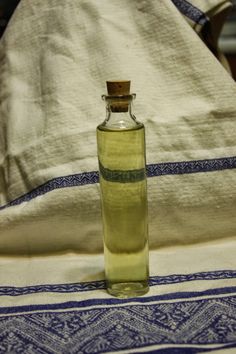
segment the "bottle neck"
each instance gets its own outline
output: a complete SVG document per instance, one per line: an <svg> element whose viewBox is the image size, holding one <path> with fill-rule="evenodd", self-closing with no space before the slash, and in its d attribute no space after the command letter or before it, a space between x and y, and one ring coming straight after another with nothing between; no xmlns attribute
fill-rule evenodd
<svg viewBox="0 0 236 354"><path fill-rule="evenodd" d="M104 128L109 129L120 130L136 128L139 124L136 119L132 112L132 103L135 98L135 94L130 95L110 96L102 95L102 99L106 101L106 118L102 125Z"/></svg>

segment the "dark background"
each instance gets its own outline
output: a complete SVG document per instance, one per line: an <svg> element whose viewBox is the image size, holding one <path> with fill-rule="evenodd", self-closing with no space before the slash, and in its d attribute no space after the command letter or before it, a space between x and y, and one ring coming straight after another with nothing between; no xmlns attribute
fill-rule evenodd
<svg viewBox="0 0 236 354"><path fill-rule="evenodd" d="M233 7L229 14L228 18L222 30L219 42L219 46L221 50L225 55L230 65L234 79L236 80L236 0L232 0L233 4Z"/></svg>
<svg viewBox="0 0 236 354"><path fill-rule="evenodd" d="M3 33L8 22L14 10L20 1L21 0L0 0L0 38Z"/></svg>

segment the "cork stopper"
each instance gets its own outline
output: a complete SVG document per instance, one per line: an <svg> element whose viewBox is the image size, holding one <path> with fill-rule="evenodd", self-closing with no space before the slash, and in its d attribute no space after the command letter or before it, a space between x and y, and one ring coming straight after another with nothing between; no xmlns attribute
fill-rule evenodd
<svg viewBox="0 0 236 354"><path fill-rule="evenodd" d="M128 111L129 101L126 96L130 95L130 81L124 80L120 80L122 81L108 81L106 82L107 86L108 97L110 96L113 101L111 105L110 106L112 112L126 112Z"/></svg>
<svg viewBox="0 0 236 354"><path fill-rule="evenodd" d="M108 81L106 82L107 86L107 89L108 95L116 96L123 95L129 95L130 93L130 81L122 80L120 81Z"/></svg>

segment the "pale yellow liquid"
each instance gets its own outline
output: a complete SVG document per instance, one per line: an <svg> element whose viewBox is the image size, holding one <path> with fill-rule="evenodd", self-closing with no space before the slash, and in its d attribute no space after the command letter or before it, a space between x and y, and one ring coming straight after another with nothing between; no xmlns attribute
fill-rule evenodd
<svg viewBox="0 0 236 354"><path fill-rule="evenodd" d="M143 125L139 124L135 129L119 130L106 130L100 125L97 130L98 154L100 163L107 172L102 172L100 167L100 181L104 238L105 269L108 291L113 295L120 297L127 297L141 295L148 291L148 255L147 202L145 168L145 152L144 129Z"/></svg>

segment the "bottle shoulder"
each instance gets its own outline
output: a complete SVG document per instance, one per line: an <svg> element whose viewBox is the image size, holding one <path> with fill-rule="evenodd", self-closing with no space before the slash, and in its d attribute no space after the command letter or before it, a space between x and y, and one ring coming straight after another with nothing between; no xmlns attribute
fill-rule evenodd
<svg viewBox="0 0 236 354"><path fill-rule="evenodd" d="M135 120L135 124L130 125L116 124L106 124L106 121L97 126L97 130L104 131L116 131L114 132L123 131L131 131L136 130L145 129L144 124L140 122L136 121Z"/></svg>

